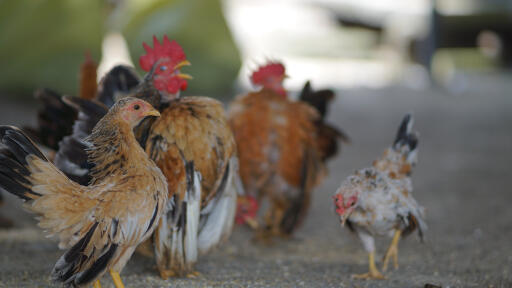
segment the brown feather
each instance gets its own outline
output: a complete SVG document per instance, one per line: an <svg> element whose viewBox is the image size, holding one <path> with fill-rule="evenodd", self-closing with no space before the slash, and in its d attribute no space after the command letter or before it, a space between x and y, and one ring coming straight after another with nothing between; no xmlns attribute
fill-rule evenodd
<svg viewBox="0 0 512 288"><path fill-rule="evenodd" d="M79 94L80 98L89 100L96 97L97 89L97 65L92 59L88 51L85 55L86 58L80 67L80 71L79 75L80 79L80 90Z"/></svg>
<svg viewBox="0 0 512 288"><path fill-rule="evenodd" d="M317 111L307 104L299 101L293 102L278 95L269 90L263 90L237 98L230 107L230 124L233 130L238 149L240 165L240 174L247 192L260 197L265 195L269 196L271 201L276 202L274 206L285 211L295 211L296 215L293 223L300 224L306 213L312 189L318 182L325 169L319 155L317 143L317 136L314 124L319 118ZM294 227L287 227L286 231L293 231ZM277 214L283 214L284 218L287 212Z"/></svg>

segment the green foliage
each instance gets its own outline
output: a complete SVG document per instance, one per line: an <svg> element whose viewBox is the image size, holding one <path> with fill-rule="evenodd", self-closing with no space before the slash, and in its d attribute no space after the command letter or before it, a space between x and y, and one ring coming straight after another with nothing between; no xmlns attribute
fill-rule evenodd
<svg viewBox="0 0 512 288"><path fill-rule="evenodd" d="M85 1L71 0L5 0L0 2L0 89L13 91L24 94L31 94L35 87L51 87L67 93L74 93L77 88L78 77L77 72L86 50L90 51L93 57L99 58L104 18L104 0L89 0Z"/></svg>
<svg viewBox="0 0 512 288"><path fill-rule="evenodd" d="M239 56L223 17L220 0L131 0L119 1L120 6L114 9L104 0L0 0L0 86L0 90L7 90L30 95L36 87L49 87L65 93L74 95L77 89L78 79L77 73L85 51L89 49L94 59L99 60L101 51L101 41L106 30L121 31L127 40L134 63L138 67L138 57L143 53L142 42L151 42L152 34L161 39L164 33L182 45L192 66L183 68L183 72L191 75L195 78L189 81L189 88L185 95L203 95L223 97L230 90L240 65Z"/></svg>

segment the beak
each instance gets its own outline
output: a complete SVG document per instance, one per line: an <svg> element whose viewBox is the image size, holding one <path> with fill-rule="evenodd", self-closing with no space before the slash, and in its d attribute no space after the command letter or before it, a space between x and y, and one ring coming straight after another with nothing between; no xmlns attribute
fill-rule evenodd
<svg viewBox="0 0 512 288"><path fill-rule="evenodd" d="M147 117L149 116L160 117L160 113L155 109L153 108L151 109L146 112L145 112L144 116Z"/></svg>
<svg viewBox="0 0 512 288"><path fill-rule="evenodd" d="M184 79L187 79L190 80L194 78L192 76L187 74L186 74L181 73L177 74L177 77Z"/></svg>
<svg viewBox="0 0 512 288"><path fill-rule="evenodd" d="M341 226L343 227L345 226L345 222L346 222L349 216L350 215L346 214L342 216L341 222Z"/></svg>
<svg viewBox="0 0 512 288"><path fill-rule="evenodd" d="M186 60L179 62L174 68L174 70L178 69L184 66L189 66L192 64L187 60Z"/></svg>

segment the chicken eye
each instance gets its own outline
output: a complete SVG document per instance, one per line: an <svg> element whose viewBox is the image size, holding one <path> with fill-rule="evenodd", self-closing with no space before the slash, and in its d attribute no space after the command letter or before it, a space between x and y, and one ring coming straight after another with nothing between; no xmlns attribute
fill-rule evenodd
<svg viewBox="0 0 512 288"><path fill-rule="evenodd" d="M162 71L166 71L167 70L167 66L163 65L158 68Z"/></svg>
<svg viewBox="0 0 512 288"><path fill-rule="evenodd" d="M140 105L136 104L135 106L134 104L134 110L139 110L140 109Z"/></svg>

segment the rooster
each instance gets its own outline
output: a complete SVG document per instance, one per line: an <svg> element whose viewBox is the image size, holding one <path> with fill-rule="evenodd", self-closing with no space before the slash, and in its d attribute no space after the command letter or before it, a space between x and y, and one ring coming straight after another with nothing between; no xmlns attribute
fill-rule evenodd
<svg viewBox="0 0 512 288"><path fill-rule="evenodd" d="M157 265L162 278L185 275L190 276L198 275L192 268L200 253L204 253L228 237L232 227L236 206L236 195L233 184L237 167L235 143L227 122L222 104L216 100L206 97L179 97L180 91L185 90L189 76L180 72L180 68L189 64L182 49L175 41L170 41L165 35L162 44L155 36L152 47L144 43L146 54L140 57L140 66L149 73L135 85L131 83L121 83L123 78L115 75L130 75L125 66L118 66L106 75L99 88L99 95L94 102L78 98L68 98L68 103L80 111L73 134L64 138L61 144L55 160L57 165L73 179L81 183L87 183L90 179L91 165L84 156L87 145L83 140L90 133L90 129L105 112L110 103L127 93L134 93L135 97L146 100L160 111L161 118L144 120L134 131L139 143L157 164L166 177L173 205L161 220L153 238Z"/></svg>
<svg viewBox="0 0 512 288"><path fill-rule="evenodd" d="M357 278L365 278L384 279L383 274L375 267L374 252L375 254L374 235L389 235L393 237L390 245L384 257L382 270L386 272L389 260L393 259L395 269L398 268L398 243L400 238L407 236L417 228L421 239L426 228L424 217L424 208L420 206L412 196L412 184L410 176L414 165L417 161L417 148L418 138L416 133L412 132L413 119L410 113L403 118L393 145L385 151L382 157L373 163L373 167L360 170L343 182L333 197L336 210L343 227L345 223L349 229L357 233L369 255L369 272L353 276Z"/></svg>
<svg viewBox="0 0 512 288"><path fill-rule="evenodd" d="M0 143L4 146L0 151L0 187L26 201L25 208L39 215L39 226L51 234L59 236L59 247L68 250L56 263L51 274L51 278L67 287L84 287L94 282L94 288L100 287L99 279L105 272L109 272L117 288L124 287L119 274L139 244L151 236L162 216L167 202L168 191L165 177L137 142L132 130L142 119L161 115L148 103L139 99L129 97L118 101L97 124L87 139L88 143L87 159L96 166L91 170L92 179L90 185L81 185L71 180L50 162L27 136L20 130L11 126L0 126Z"/></svg>
<svg viewBox="0 0 512 288"><path fill-rule="evenodd" d="M251 77L252 84L264 87L259 91L237 97L231 105L229 110L230 124L233 130L238 149L240 165L240 173L246 193L246 197L240 197L236 221L240 224L245 222L254 227L260 226L256 219L259 204L266 196L271 204L264 217L265 226L259 229L261 236L290 236L303 221L309 206L312 190L319 182L326 171L325 160L334 155L341 133L332 127L333 133L324 135L332 147L324 151L319 127L327 126L322 121L326 109L319 111L306 102L289 100L282 83L286 76L284 66L280 63L272 62L256 70ZM316 99L310 85L306 85L302 98L309 101L319 100L325 103L330 99Z"/></svg>

